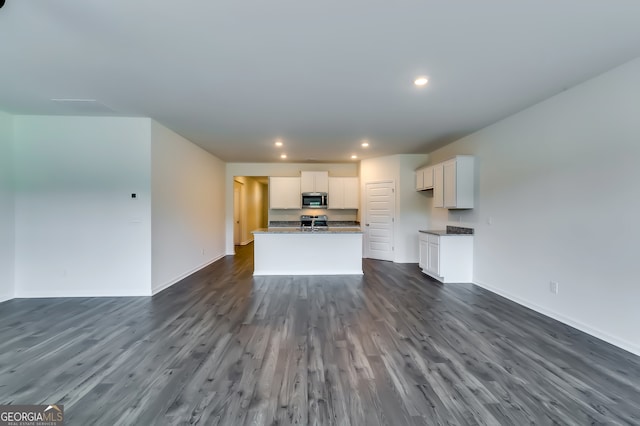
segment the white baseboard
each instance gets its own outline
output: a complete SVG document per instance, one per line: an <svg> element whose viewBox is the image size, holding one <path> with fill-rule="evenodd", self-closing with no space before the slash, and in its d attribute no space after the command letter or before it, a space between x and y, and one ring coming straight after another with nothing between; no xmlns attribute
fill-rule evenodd
<svg viewBox="0 0 640 426"><path fill-rule="evenodd" d="M491 292L499 295L539 313L563 323L627 351L635 355L640 356L640 346L616 337L574 319L542 307L496 288L484 283L474 281L474 284Z"/></svg>
<svg viewBox="0 0 640 426"><path fill-rule="evenodd" d="M14 295L8 294L0 294L0 303L1 303L5 301L12 300L14 297Z"/></svg>
<svg viewBox="0 0 640 426"><path fill-rule="evenodd" d="M253 242L254 240L253 236L252 238L249 239L241 242L240 245L243 246L247 245Z"/></svg>
<svg viewBox="0 0 640 426"><path fill-rule="evenodd" d="M147 297L151 296L151 293L135 293L137 292L127 293L113 294L101 292L79 292L71 293L60 291L47 291L45 292L17 292L14 298L23 298L27 299L34 298L95 298L106 297L110 298L121 297Z"/></svg>
<svg viewBox="0 0 640 426"><path fill-rule="evenodd" d="M163 284L159 286L152 289L152 295L155 295L168 288L185 278L219 260L226 256L226 254L222 254L194 268Z"/></svg>
<svg viewBox="0 0 640 426"><path fill-rule="evenodd" d="M254 276L298 276L321 275L327 276L342 275L363 275L363 271L361 270L326 271L326 270L315 271L311 270L307 271L292 271L288 270L278 271L274 271L270 270L266 271L260 271L258 270L253 273Z"/></svg>

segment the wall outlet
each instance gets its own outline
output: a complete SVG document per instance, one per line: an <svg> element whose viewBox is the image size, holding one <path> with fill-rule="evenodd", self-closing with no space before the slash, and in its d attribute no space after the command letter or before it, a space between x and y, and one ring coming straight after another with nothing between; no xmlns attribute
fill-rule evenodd
<svg viewBox="0 0 640 426"><path fill-rule="evenodd" d="M487 223L488 225L492 225L493 223L493 218L494 217L490 216L487 219Z"/></svg>
<svg viewBox="0 0 640 426"><path fill-rule="evenodd" d="M558 294L559 289L559 285L558 282L552 281L550 281L549 286L549 291L554 294Z"/></svg>
<svg viewBox="0 0 640 426"><path fill-rule="evenodd" d="M205 251L204 247L201 251L201 254L204 255L205 255Z"/></svg>

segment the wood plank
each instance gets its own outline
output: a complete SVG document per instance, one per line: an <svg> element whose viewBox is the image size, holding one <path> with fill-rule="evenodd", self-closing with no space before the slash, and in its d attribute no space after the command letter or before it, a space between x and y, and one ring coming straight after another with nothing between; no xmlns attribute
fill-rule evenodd
<svg viewBox="0 0 640 426"><path fill-rule="evenodd" d="M17 299L0 304L0 404L64 403L68 424L346 425L585 424L640 424L640 358L470 284L443 285L421 274L417 266L364 259L365 276L282 276L252 277L252 245L248 245L151 298Z"/></svg>

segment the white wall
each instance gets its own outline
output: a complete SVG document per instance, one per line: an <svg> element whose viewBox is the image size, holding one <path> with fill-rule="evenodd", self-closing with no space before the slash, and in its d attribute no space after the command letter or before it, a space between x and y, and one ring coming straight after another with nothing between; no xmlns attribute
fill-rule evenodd
<svg viewBox="0 0 640 426"><path fill-rule="evenodd" d="M152 120L151 124L152 198L152 285L154 294L225 255L225 186L225 165L221 160L163 126Z"/></svg>
<svg viewBox="0 0 640 426"><path fill-rule="evenodd" d="M301 170L310 171L328 171L330 176L339 177L351 177L358 176L358 164L354 163L288 163L285 162L281 163L226 163L226 197L225 201L226 209L225 221L226 225L226 253L230 255L234 255L233 220L233 185L234 177L239 176L299 176ZM286 219L276 219L279 220L288 220Z"/></svg>
<svg viewBox="0 0 640 426"><path fill-rule="evenodd" d="M418 230L428 228L428 204L426 194L415 191L415 170L427 162L428 156L423 154L403 154L363 160L360 167L361 179L361 201L363 221L366 217L366 183L388 181L394 181L396 191L394 237L394 262L401 263L417 263L419 259L418 236Z"/></svg>
<svg viewBox="0 0 640 426"><path fill-rule="evenodd" d="M397 184L398 193L397 197L400 201L397 206L400 219L397 229L399 233L400 237L395 246L396 256L396 262L403 263L419 263L419 246L418 231L421 229L428 229L428 202L425 193L416 191L415 180L416 182L415 170L426 164L428 156L416 154L414 155L398 155L400 178Z"/></svg>
<svg viewBox="0 0 640 426"><path fill-rule="evenodd" d="M14 210L13 169L13 120L11 115L0 112L0 302L14 297L14 282L15 244L14 233L15 221Z"/></svg>
<svg viewBox="0 0 640 426"><path fill-rule="evenodd" d="M15 210L16 226L15 297L25 297L150 295L151 291L150 154L150 123L149 119L123 118L16 116L14 120L15 139L14 152L16 187ZM131 193L136 193L138 198L132 200Z"/></svg>
<svg viewBox="0 0 640 426"><path fill-rule="evenodd" d="M436 163L458 154L476 155L476 208L469 212L449 213L442 209L431 209L433 228L460 220L476 229L475 246L474 281L480 285L635 353L640 355L640 289L637 264L640 238L639 214L640 150L640 58L604 74L432 153L430 163ZM549 281L559 282L559 292L556 296L549 291Z"/></svg>

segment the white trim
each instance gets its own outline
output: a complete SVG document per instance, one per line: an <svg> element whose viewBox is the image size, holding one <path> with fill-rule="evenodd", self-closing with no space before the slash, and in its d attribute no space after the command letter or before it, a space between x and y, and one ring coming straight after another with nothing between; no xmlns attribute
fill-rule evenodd
<svg viewBox="0 0 640 426"><path fill-rule="evenodd" d="M430 277L435 279L441 283L444 283L444 278L437 275L425 269L421 269L421 272Z"/></svg>
<svg viewBox="0 0 640 426"><path fill-rule="evenodd" d="M553 311L547 309L510 294L484 283L473 281L474 284L491 292L499 295L548 317L554 319L588 334L611 344L636 355L640 356L640 346L634 344L618 338L602 331L594 328L583 323Z"/></svg>
<svg viewBox="0 0 640 426"><path fill-rule="evenodd" d="M292 271L288 270L278 271L274 271L270 270L266 271L261 271L257 270L252 274L255 276L293 276L291 275L300 276L321 276L350 275L363 275L363 270L338 270L334 271L318 270Z"/></svg>
<svg viewBox="0 0 640 426"><path fill-rule="evenodd" d="M252 236L251 238L245 241L243 241L239 244L242 246L245 246L253 242L254 240L254 239Z"/></svg>
<svg viewBox="0 0 640 426"><path fill-rule="evenodd" d="M93 293L89 292L85 293L79 292L71 294L63 291L48 291L44 292L22 292L16 295L14 298L23 298L27 299L36 298L96 298L111 297L109 298L118 297L148 297L152 295L148 293L113 294L100 292Z"/></svg>
<svg viewBox="0 0 640 426"><path fill-rule="evenodd" d="M14 296L9 294L4 294L6 295L0 295L0 303L10 300L14 299L15 298Z"/></svg>
<svg viewBox="0 0 640 426"><path fill-rule="evenodd" d="M170 287L180 281L198 271L204 268L221 259L227 255L223 254L194 268L182 274L176 278L172 280L165 283L158 287L152 288L152 295L155 295Z"/></svg>

